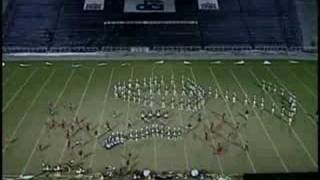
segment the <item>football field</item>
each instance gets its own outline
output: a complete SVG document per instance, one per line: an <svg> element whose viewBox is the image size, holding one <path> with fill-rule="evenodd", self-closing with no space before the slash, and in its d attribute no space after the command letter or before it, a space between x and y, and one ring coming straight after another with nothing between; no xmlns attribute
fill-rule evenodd
<svg viewBox="0 0 320 180"><path fill-rule="evenodd" d="M166 61L162 64L151 61L108 61L104 62L92 61L75 62L71 61L54 61L49 64L42 62L7 62L3 68L2 130L3 176L15 176L40 173L44 161L52 166L65 163L71 160L80 163L92 173L101 172L108 165L119 167L126 165L127 155L132 154L129 165L131 169L141 169L148 168L155 171L176 170L206 169L213 172L229 175L247 173L290 172L314 172L318 170L317 117L317 61L298 61L298 63L290 63L286 60L273 60L271 65L264 65L262 60L251 60L242 65L236 65L234 61L222 61L215 64L210 61L192 61L188 66L181 61ZM168 99L181 97L180 88L181 77L206 89L206 95L211 88L213 93L207 97L204 107L199 109L196 113L178 108L178 102L173 109L169 103L164 109L156 101L153 107L140 103L115 98L114 89L116 84L128 82L129 79L141 82L145 79L156 79L164 78L165 84L173 80L177 85L178 93L169 92ZM152 110L169 111L169 118L163 120L167 126L182 128L191 125L192 129L180 137L172 139L155 136L137 140L130 140L109 150L103 147L101 142L102 137L117 131L127 132L131 129L141 129L149 124L140 119L141 111ZM281 117L281 102L286 101L289 93L296 95L297 105L297 112L290 127L287 116ZM66 129L79 118L90 125L90 130L81 127L72 134L71 148L67 147ZM223 153L216 154L215 150L219 143L223 148ZM262 82L266 82L266 88L272 83L270 90L262 90ZM56 127L47 128L54 117ZM50 106L54 107L55 115L49 115ZM264 98L264 109L260 108L261 98ZM242 145L248 143L248 151L243 150ZM74 106L74 110L67 110L70 103ZM62 128L58 124L63 121L67 124ZM285 97L280 96L281 89L285 91ZM247 121L244 114L247 109L249 113ZM246 95L249 101L247 106L244 102ZM112 130L105 127L107 121L110 125ZM233 95L236 94L236 102L232 102ZM271 113L273 104L275 104L275 112ZM253 104L254 96L256 100L256 108ZM210 127L213 121L215 131ZM81 145L77 145L76 141L81 141ZM83 151L83 155L79 155L79 150Z"/></svg>

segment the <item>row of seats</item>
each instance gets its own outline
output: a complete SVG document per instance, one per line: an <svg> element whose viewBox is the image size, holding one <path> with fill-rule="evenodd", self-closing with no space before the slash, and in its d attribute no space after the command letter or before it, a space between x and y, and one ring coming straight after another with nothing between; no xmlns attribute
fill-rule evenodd
<svg viewBox="0 0 320 180"><path fill-rule="evenodd" d="M246 17L245 20L248 26L250 34L254 42L258 44L263 43L269 44L270 43L284 42L284 39L282 30L279 24L279 20L276 16L276 18L270 17L259 17L258 19L254 17Z"/></svg>
<svg viewBox="0 0 320 180"><path fill-rule="evenodd" d="M295 10L295 5L293 1L289 0L270 0L266 1L262 0L227 0L219 6L223 11L202 11L199 15L200 32L203 32L204 45L229 44L245 44L249 43L253 47L261 45L265 46L274 45L285 45L289 47L301 45L302 39L298 20Z"/></svg>
<svg viewBox="0 0 320 180"><path fill-rule="evenodd" d="M6 35L4 44L7 46L17 46L21 45L28 46L117 46L188 46L235 45L249 45L253 47L258 44L267 45L278 44L276 45L300 46L302 39L296 15L294 11L295 7L291 0L229 0L219 1L220 11L197 11L197 0L175 0L177 13L154 13L146 15L141 13L123 13L123 1L118 1L112 0L105 1L105 7L104 11L83 11L83 0L71 0L67 1L59 0L46 0L39 2L31 0L29 5L27 0L16 0L13 22L8 24L8 30ZM104 25L103 21L141 21L158 21L167 20L177 21L181 20L198 21L198 25L183 24L165 25Z"/></svg>
<svg viewBox="0 0 320 180"><path fill-rule="evenodd" d="M272 14L276 14L277 12L277 8L278 8L275 3L275 1L283 1L281 0L238 0L239 3L243 12L251 14L253 13L257 15L266 14L270 15Z"/></svg>
<svg viewBox="0 0 320 180"><path fill-rule="evenodd" d="M243 23L242 22L240 17L236 16L216 16L212 18L204 17L200 21L200 31L202 32L205 45L218 44L222 44L226 43L227 44L234 43L234 44L238 43L242 44L243 43L249 43L249 38L248 33Z"/></svg>
<svg viewBox="0 0 320 180"><path fill-rule="evenodd" d="M28 5L21 2L21 0L16 0L16 4L14 8L14 13L13 20L8 28L8 33L6 34L4 44L8 46L24 46L28 47L37 46L48 46L52 40L53 34L50 35L50 30L54 28L55 22L57 17L58 9L56 5L52 4L36 4L35 2Z"/></svg>
<svg viewBox="0 0 320 180"><path fill-rule="evenodd" d="M105 30L92 28L86 30L68 29L56 31L55 36L55 45L59 45L63 46L72 45L84 43L84 45L105 45L126 46L130 46L141 45L145 46L160 45L185 45L200 44L200 35L197 25L187 25L183 24L175 25L167 25L163 24L159 25L143 25L139 24L137 25L106 25Z"/></svg>

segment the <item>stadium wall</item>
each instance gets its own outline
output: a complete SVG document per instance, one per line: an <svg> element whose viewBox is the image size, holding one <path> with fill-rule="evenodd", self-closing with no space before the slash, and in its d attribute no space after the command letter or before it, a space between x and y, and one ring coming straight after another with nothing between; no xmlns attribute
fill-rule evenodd
<svg viewBox="0 0 320 180"><path fill-rule="evenodd" d="M96 47L87 47L83 46L71 47L28 47L2 47L3 53L9 54L12 53L74 53L97 52L136 52L140 53L159 52L191 52L198 51L223 52L234 51L238 52L245 51L251 51L274 52L295 52L316 53L318 48L314 47L290 47L290 48L283 46L258 46L254 48L250 46L245 45L243 46L203 46L205 47L197 46L155 46L151 48L147 47L135 47L129 46L125 47L123 46L119 47L113 46L105 46L100 48Z"/></svg>
<svg viewBox="0 0 320 180"><path fill-rule="evenodd" d="M318 58L316 53L308 53L301 51L276 51L246 50L238 51L240 50L231 51L233 50L224 51L192 50L194 51L179 49L181 50L166 48L168 49L158 50L159 51L150 50L147 52L136 52L130 51L128 47L124 48L119 47L113 52L111 48L107 51L87 52L78 53L80 52L60 52L56 53L52 52L46 53L38 53L27 52L9 53L3 54L4 61L48 61L75 60L79 61L98 60L151 60L205 60L238 60L236 59L257 60L259 59L264 60L268 59L283 60L293 59L300 60L317 60Z"/></svg>

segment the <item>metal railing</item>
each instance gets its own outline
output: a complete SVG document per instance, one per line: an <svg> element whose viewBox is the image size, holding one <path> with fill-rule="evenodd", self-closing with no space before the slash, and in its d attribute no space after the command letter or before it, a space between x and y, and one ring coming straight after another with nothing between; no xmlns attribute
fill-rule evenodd
<svg viewBox="0 0 320 180"><path fill-rule="evenodd" d="M237 46L235 45L233 46L207 46L203 47L199 46L164 46L142 47L116 46L92 47L79 46L73 47L26 47L6 46L2 47L3 52L8 54L13 53L69 53L69 52L73 53L96 52L106 52L104 53L113 52L120 52L137 53L168 52L175 52L179 53L188 52L243 52L248 51L271 52L308 52L312 53L317 52L317 47L296 47L274 46L260 46L253 48L248 45L241 45Z"/></svg>

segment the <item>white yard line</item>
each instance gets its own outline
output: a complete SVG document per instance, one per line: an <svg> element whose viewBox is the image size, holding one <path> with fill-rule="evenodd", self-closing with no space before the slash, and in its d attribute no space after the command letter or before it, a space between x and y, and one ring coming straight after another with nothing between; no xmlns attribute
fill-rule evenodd
<svg viewBox="0 0 320 180"><path fill-rule="evenodd" d="M222 165L221 160L219 155L216 155L216 156L218 163L219 168L222 175L224 174L224 171ZM193 71L192 67L190 67L191 73L192 74L195 81L197 81L196 77ZM204 114L208 116L207 113L207 111L205 107L203 110ZM206 117L206 119L207 125L210 126L210 123ZM212 142L215 143L214 139L212 139Z"/></svg>
<svg viewBox="0 0 320 180"><path fill-rule="evenodd" d="M25 81L19 88L15 93L4 106L2 110L2 112L3 114L6 110L18 95L23 89L33 76L38 70L38 68L36 68L26 79Z"/></svg>
<svg viewBox="0 0 320 180"><path fill-rule="evenodd" d="M300 82L310 95L314 98L316 98L314 92L310 89L311 88L307 86L304 82L305 81L303 81L298 77L297 76L294 72L291 71L291 69L288 70L292 73L290 74L294 74L292 75L294 76L296 80L300 81Z"/></svg>
<svg viewBox="0 0 320 180"><path fill-rule="evenodd" d="M103 105L102 108L103 108L100 115L100 119L98 123L98 129L99 127L98 132L102 131L101 130L102 125L103 127L103 121L105 114L105 109L106 105L109 95L109 94L111 83L113 76L114 72L114 68L112 68L110 77L109 78L109 83L108 81L107 89L106 89L103 101ZM92 167L94 158L96 154L96 150L98 142L97 143L98 139L96 138L94 143L92 152L94 153L91 158L89 164L88 168L91 169Z"/></svg>
<svg viewBox="0 0 320 180"><path fill-rule="evenodd" d="M126 119L125 124L125 129L127 129L129 120L130 106L130 100L127 105ZM131 68L131 73L130 77L133 82L134 67ZM126 153L126 143L124 143L124 149Z"/></svg>
<svg viewBox="0 0 320 180"><path fill-rule="evenodd" d="M40 140L43 136L45 132L45 129L46 125L43 125L37 140L31 153L27 161L22 170L21 175L23 175L27 169L27 167L29 166L29 162L30 163L38 145L40 142ZM73 69L70 74L64 85L62 90L59 94L58 97L54 103L54 108L59 103L62 96L72 77L75 72L75 70ZM48 117L47 119L49 119Z"/></svg>
<svg viewBox="0 0 320 180"><path fill-rule="evenodd" d="M306 153L308 157L316 169L317 168L318 168L317 162L316 161L318 160L316 160L312 157L310 153L305 146L305 145L301 139L293 128L291 128L293 133L300 144Z"/></svg>
<svg viewBox="0 0 320 180"><path fill-rule="evenodd" d="M212 68L209 67L210 73L213 78L217 84L218 88L221 93L223 93L222 89L212 69ZM235 125L236 123L236 122L233 115L228 103L226 102L228 101L226 101L224 96L222 96L223 99L226 105L227 109L228 110L230 115L231 115L231 118L234 123ZM246 151L246 154L252 169L254 173L256 173L256 169L248 151ZM240 140L241 138L242 143L244 143L244 139L241 133L239 131Z"/></svg>
<svg viewBox="0 0 320 180"><path fill-rule="evenodd" d="M57 177L50 177L49 179L84 179L89 180L93 179L93 175L85 175L81 176L81 178L75 176L77 175L69 174L62 174L61 176ZM21 175L12 174L2 174L2 180L22 180L24 179L19 176ZM29 174L36 177L32 178L33 179L48 179L48 176L47 178L45 174L44 174L36 176L36 174ZM27 179L26 177L25 179Z"/></svg>
<svg viewBox="0 0 320 180"><path fill-rule="evenodd" d="M152 139L154 139L153 143L154 147L154 156L155 162L154 160L155 165L155 169L153 170L157 170L158 166L157 155L157 142L155 137ZM152 70L152 74L151 75L153 80L154 74L154 70L155 66L153 63Z"/></svg>
<svg viewBox="0 0 320 180"><path fill-rule="evenodd" d="M78 115L85 97L87 91L93 75L96 69L94 67L91 72L87 82L85 88L83 92L78 106L76 110L76 112L74 116L73 121L75 121L75 120ZM67 143L67 139L63 147L61 154L59 158L59 163L61 163L66 149Z"/></svg>
<svg viewBox="0 0 320 180"><path fill-rule="evenodd" d="M154 144L153 142L154 146L154 156L155 162L154 160L155 165L155 169L153 170L157 171L158 167L157 154L158 154L157 151L157 142L155 138L154 139Z"/></svg>
<svg viewBox="0 0 320 180"><path fill-rule="evenodd" d="M53 75L56 71L55 69L53 70L52 70L51 74L48 76L46 80L42 85L39 90L36 94L31 103L27 108L24 114L21 119L20 119L11 136L10 135L10 139L14 138L16 135L18 130L24 121L27 116L29 112L33 107L35 104L37 100L41 94L44 88L48 83L50 79L51 79ZM6 152L7 146L5 146L2 151L4 153Z"/></svg>
<svg viewBox="0 0 320 180"><path fill-rule="evenodd" d="M189 170L189 165L188 156L186 148L185 139L183 139L184 152L184 156L186 165L186 169ZM180 110L178 110L180 119L181 126L183 127L183 123L182 116ZM171 72L174 78L174 72L171 64Z"/></svg>
<svg viewBox="0 0 320 180"><path fill-rule="evenodd" d="M288 92L290 92L288 89L282 82L274 73L270 68L267 68L267 69L273 77L273 78L277 80L280 85ZM306 110L298 100L297 99L297 103L301 108L305 114L306 116L307 114L307 119L309 119L312 124L316 127L317 127L317 125L315 121L311 118L308 116L308 112Z"/></svg>
<svg viewBox="0 0 320 180"><path fill-rule="evenodd" d="M15 68L15 69L9 77L7 78L6 79L2 84L4 86L6 84L8 83L6 82L10 81L8 80L15 76L16 73L19 68Z"/></svg>
<svg viewBox="0 0 320 180"><path fill-rule="evenodd" d="M300 138L297 134L295 130L293 129L295 128L291 128L292 131L295 136L295 137L300 144L301 146L304 150L311 161L316 168L317 166L317 164L315 160L314 160L309 152ZM279 107L275 102L275 101L272 96L268 93L267 94L271 99L273 103L275 103L277 108L279 108ZM254 73L250 70L250 71L252 75L252 77L253 75L258 82L259 82L258 79Z"/></svg>
<svg viewBox="0 0 320 180"><path fill-rule="evenodd" d="M38 137L38 139L37 139L35 144L30 155L29 156L24 166L23 167L21 172L20 175L24 175L26 170L30 163L34 153L35 153L37 147L40 142L41 137L42 137L45 132L45 126L42 126L42 128L40 132L40 135Z"/></svg>
<svg viewBox="0 0 320 180"><path fill-rule="evenodd" d="M281 156L277 147L273 141L264 124L261 117L260 116L256 111L257 110L253 109L254 112L256 117L257 117L264 131L268 138L268 139L270 142L275 152L279 159L281 164L287 173L288 171L289 173L289 170L286 164ZM243 94L243 95L247 95L248 93L246 92L236 76L234 74L232 70L230 70L230 72L234 79L237 83L241 90Z"/></svg>

